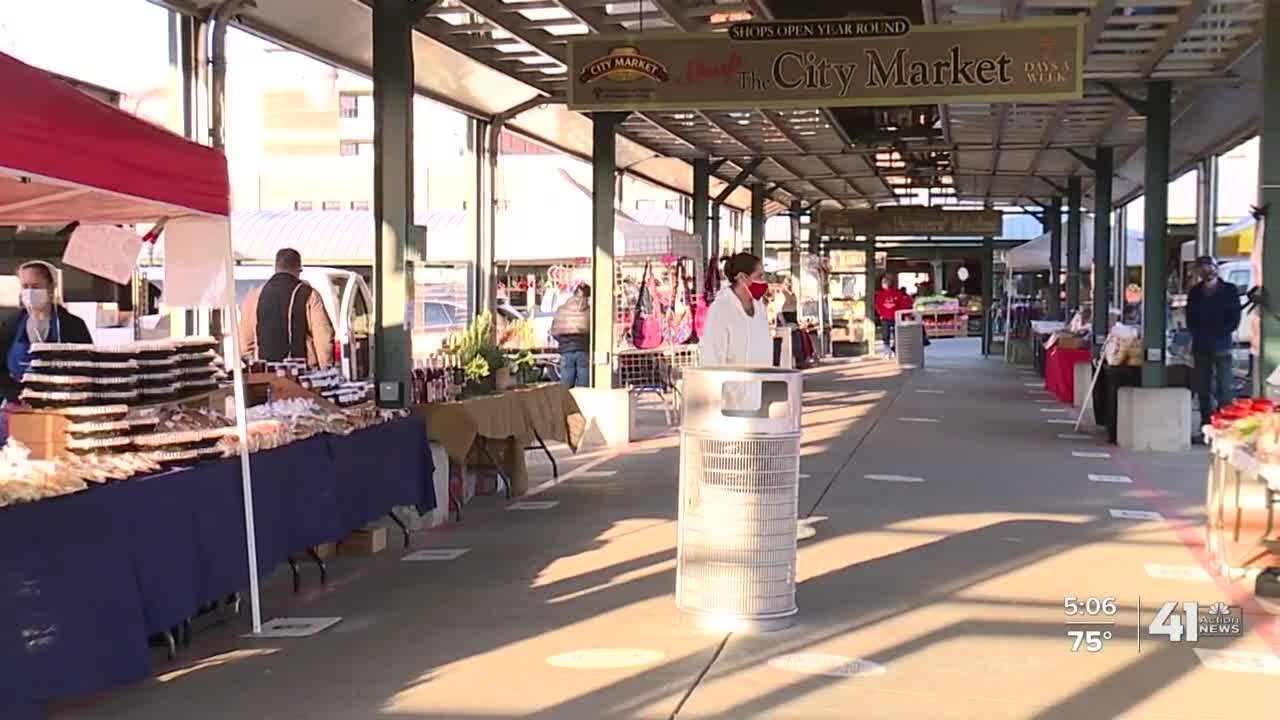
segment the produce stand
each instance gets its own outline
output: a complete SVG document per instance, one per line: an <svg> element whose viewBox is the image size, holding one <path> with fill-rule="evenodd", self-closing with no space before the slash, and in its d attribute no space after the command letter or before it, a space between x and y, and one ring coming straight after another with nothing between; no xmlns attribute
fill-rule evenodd
<svg viewBox="0 0 1280 720"><path fill-rule="evenodd" d="M1276 463L1275 414L1273 404L1263 401L1264 407L1238 414L1229 410L1218 414L1204 431L1212 450L1206 485L1205 547L1218 571L1225 576L1233 579L1257 574L1259 594L1265 577L1274 585L1276 572L1280 565L1280 464ZM1236 406L1243 407L1252 401L1242 399Z"/></svg>
<svg viewBox="0 0 1280 720"><path fill-rule="evenodd" d="M914 308L930 338L964 337L968 335L968 314L957 299L938 296L917 299Z"/></svg>
<svg viewBox="0 0 1280 720"><path fill-rule="evenodd" d="M494 465L507 482L509 496L518 497L528 493L528 475L523 453L530 443L550 456L545 443L549 441L563 442L576 452L586 428L586 421L568 389L556 382L514 389L510 391L453 402L416 405L413 412L427 420L425 431L428 437L443 447L452 463L461 468L483 463ZM460 487L455 487L451 471L449 508L460 515L463 499Z"/></svg>
<svg viewBox="0 0 1280 720"><path fill-rule="evenodd" d="M232 458L140 478L95 486L80 493L0 509L0 575L39 592L0 592L0 674L0 718L36 717L44 703L146 679L151 674L147 639L196 616L203 607L249 588L239 460ZM432 463L422 419L409 417L342 436L322 435L254 454L255 486L256 563L263 575L286 562L291 551L335 541L401 505L430 511L436 503L430 482ZM379 472L368 472L369 458L379 458Z"/></svg>

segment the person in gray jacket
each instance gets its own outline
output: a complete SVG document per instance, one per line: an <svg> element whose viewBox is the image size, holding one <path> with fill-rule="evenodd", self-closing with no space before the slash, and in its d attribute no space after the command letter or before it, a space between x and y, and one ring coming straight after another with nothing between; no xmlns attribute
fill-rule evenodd
<svg viewBox="0 0 1280 720"><path fill-rule="evenodd" d="M556 311L551 327L550 334L558 341L560 356L560 374L562 384L568 387L586 387L590 381L589 353L590 349L591 309L590 303L591 287L585 283L578 286L572 297Z"/></svg>

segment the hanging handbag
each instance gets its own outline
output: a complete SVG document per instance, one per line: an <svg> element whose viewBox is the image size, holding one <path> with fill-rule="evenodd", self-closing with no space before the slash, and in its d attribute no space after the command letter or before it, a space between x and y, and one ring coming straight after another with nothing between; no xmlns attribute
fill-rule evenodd
<svg viewBox="0 0 1280 720"><path fill-rule="evenodd" d="M651 263L646 263L633 313L631 331L633 345L638 349L645 350L659 347L663 342L662 324L654 308L654 300L649 284L651 277Z"/></svg>
<svg viewBox="0 0 1280 720"><path fill-rule="evenodd" d="M668 325L668 341L674 345L682 345L688 343L694 336L694 311L691 301L691 292L687 282L687 273L682 259L677 264L675 287L673 289L673 307Z"/></svg>

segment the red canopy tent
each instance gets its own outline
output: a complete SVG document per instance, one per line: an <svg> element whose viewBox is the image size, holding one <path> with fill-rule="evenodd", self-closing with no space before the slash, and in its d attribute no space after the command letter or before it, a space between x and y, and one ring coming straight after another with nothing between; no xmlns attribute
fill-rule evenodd
<svg viewBox="0 0 1280 720"><path fill-rule="evenodd" d="M200 216L226 217L229 213L229 178L224 154L190 141L89 96L56 77L0 53L0 224L51 225L77 220L85 224L122 224L155 222L161 218Z"/></svg>
<svg viewBox="0 0 1280 720"><path fill-rule="evenodd" d="M174 248L217 244L223 247L224 268L192 268L198 273L211 269L222 274L222 295L214 301L233 311L228 364L232 369L241 454L251 605L255 633L261 628L252 487L245 420L245 402L235 305L229 217L229 179L225 156L219 151L194 143L91 97L58 78L0 52L0 225L58 225L79 221L84 226L153 223L165 218L169 265L175 260ZM210 254L197 252L186 256L207 264Z"/></svg>

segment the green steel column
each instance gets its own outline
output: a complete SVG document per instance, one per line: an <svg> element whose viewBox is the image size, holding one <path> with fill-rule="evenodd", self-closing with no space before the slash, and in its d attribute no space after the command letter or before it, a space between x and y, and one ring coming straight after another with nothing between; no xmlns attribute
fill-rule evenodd
<svg viewBox="0 0 1280 720"><path fill-rule="evenodd" d="M1280 364L1280 318L1275 314L1280 308L1276 303L1280 295L1274 288L1280 288L1280 94L1264 91L1259 174L1259 207L1267 209L1271 213L1264 221L1264 235L1262 239L1261 276L1252 282L1265 288L1271 279L1277 279L1270 294L1270 308L1259 312L1261 324L1259 355L1255 376L1255 388L1261 397L1265 381ZM1280 83L1280 8L1273 3L1265 3L1263 24L1263 89Z"/></svg>
<svg viewBox="0 0 1280 720"><path fill-rule="evenodd" d="M710 161L706 158L698 158L693 160L693 231L704 249L709 249L711 241L709 213L710 192L709 188L710 170ZM704 268L699 268L699 273L703 273ZM703 261L711 259L710 255Z"/></svg>
<svg viewBox="0 0 1280 720"><path fill-rule="evenodd" d="M1060 297L1061 289L1060 278L1061 274L1062 240L1061 197L1056 196L1050 199L1050 204L1044 211L1044 222L1047 230L1050 234L1049 281L1049 296L1047 300L1046 311L1047 319L1054 320L1061 319L1061 306Z"/></svg>
<svg viewBox="0 0 1280 720"><path fill-rule="evenodd" d="M413 296L413 264L418 258L418 249L412 246L413 176L413 70L412 27L419 5L408 5L402 0L374 0L372 16L374 103L374 217L376 230L374 297L376 323L374 341L375 360L374 365L378 401L381 406L405 406L411 399L408 392L411 366L410 317L406 318L406 304Z"/></svg>
<svg viewBox="0 0 1280 720"><path fill-rule="evenodd" d="M800 216L802 212L802 203L798 200L793 200L790 207L790 270L798 300L800 292L801 278L801 235Z"/></svg>
<svg viewBox="0 0 1280 720"><path fill-rule="evenodd" d="M983 239L982 258L982 310L983 314L982 327L982 353L985 357L990 354L993 331L991 320L991 309L994 304L994 238L986 235Z"/></svg>
<svg viewBox="0 0 1280 720"><path fill-rule="evenodd" d="M1125 293L1128 283L1128 268L1129 264L1127 240L1128 236L1128 204L1117 207L1113 232L1115 263L1113 269L1114 286L1113 293L1115 306L1123 312L1125 304Z"/></svg>
<svg viewBox="0 0 1280 720"><path fill-rule="evenodd" d="M1093 282L1092 311L1092 326L1095 348L1100 349L1108 330L1108 316L1111 296L1109 287L1111 280L1111 240L1112 236L1111 219L1112 187L1114 159L1112 147L1097 147L1094 163L1095 180L1094 189L1094 237L1092 278Z"/></svg>
<svg viewBox="0 0 1280 720"><path fill-rule="evenodd" d="M865 278L866 294L864 300L864 334L867 340L867 354L874 354L876 347L875 330L878 326L874 300L875 293L879 288L880 281L877 275L877 268L875 262L876 238L873 234L865 237Z"/></svg>
<svg viewBox="0 0 1280 720"><path fill-rule="evenodd" d="M765 215L764 210L766 189L763 183L757 182L751 186L751 253L759 258L764 258L764 243Z"/></svg>
<svg viewBox="0 0 1280 720"><path fill-rule="evenodd" d="M612 362L614 349L615 291L615 223L616 127L625 117L625 113L597 113L592 116L593 124L593 143L592 156L593 180L593 267L591 349L592 371L592 387L599 389L613 388Z"/></svg>
<svg viewBox="0 0 1280 720"><path fill-rule="evenodd" d="M1143 300L1143 336L1145 359L1142 371L1142 388L1157 388L1166 386L1165 357L1167 297L1167 240L1169 165L1171 130L1171 85L1169 81L1153 81L1148 84L1146 111L1145 168Z"/></svg>
<svg viewBox="0 0 1280 720"><path fill-rule="evenodd" d="M1071 176L1068 180L1068 191L1067 198L1068 206L1066 290L1067 298L1066 315L1071 316L1079 309L1081 301L1081 213L1082 179L1078 176Z"/></svg>
<svg viewBox="0 0 1280 720"><path fill-rule="evenodd" d="M709 257L720 257L722 253L721 246L721 235L722 205L713 201L711 205L710 230Z"/></svg>

